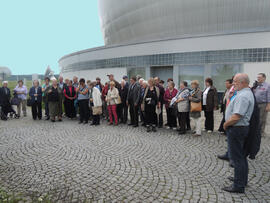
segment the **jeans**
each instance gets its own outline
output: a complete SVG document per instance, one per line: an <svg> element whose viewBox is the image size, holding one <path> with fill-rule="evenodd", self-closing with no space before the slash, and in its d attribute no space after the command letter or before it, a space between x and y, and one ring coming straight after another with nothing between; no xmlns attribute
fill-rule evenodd
<svg viewBox="0 0 270 203"><path fill-rule="evenodd" d="M45 113L46 117L50 117L49 114L49 106L48 102L45 102Z"/></svg>
<svg viewBox="0 0 270 203"><path fill-rule="evenodd" d="M247 158L245 154L244 147L245 140L248 135L249 128L250 127L247 126L243 127L231 127L227 129L228 140L229 146L229 156L232 161L233 161L234 165L234 187L239 188L243 188L247 185L248 179L248 165Z"/></svg>
<svg viewBox="0 0 270 203"><path fill-rule="evenodd" d="M77 117L78 109L78 105L79 107L78 103L78 99L75 99L74 102L75 114Z"/></svg>

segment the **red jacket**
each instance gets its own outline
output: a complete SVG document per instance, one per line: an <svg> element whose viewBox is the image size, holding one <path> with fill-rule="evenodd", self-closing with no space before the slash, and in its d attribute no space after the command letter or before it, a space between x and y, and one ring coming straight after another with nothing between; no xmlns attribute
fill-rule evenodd
<svg viewBox="0 0 270 203"><path fill-rule="evenodd" d="M108 89L108 85L107 86L106 84L102 90L102 100L105 101L106 95L107 97Z"/></svg>
<svg viewBox="0 0 270 203"><path fill-rule="evenodd" d="M168 108L169 108L170 102L177 94L178 92L178 90L174 88L171 93L170 90L167 88L165 92L164 97L165 107Z"/></svg>

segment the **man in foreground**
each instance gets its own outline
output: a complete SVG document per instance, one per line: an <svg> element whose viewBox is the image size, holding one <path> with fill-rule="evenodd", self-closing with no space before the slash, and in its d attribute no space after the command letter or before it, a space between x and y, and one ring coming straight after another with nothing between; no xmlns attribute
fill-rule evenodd
<svg viewBox="0 0 270 203"><path fill-rule="evenodd" d="M250 81L247 74L238 74L234 77L233 84L238 94L233 98L228 106L225 115L225 119L224 128L228 136L228 140L230 151L229 150L230 155L229 156L232 160L234 164L234 178L231 178L233 185L229 187L224 187L223 190L234 193L244 193L248 180L248 164L246 155L244 149L244 144L246 139L248 135L250 122L254 107L254 103L255 103L253 94L249 86Z"/></svg>

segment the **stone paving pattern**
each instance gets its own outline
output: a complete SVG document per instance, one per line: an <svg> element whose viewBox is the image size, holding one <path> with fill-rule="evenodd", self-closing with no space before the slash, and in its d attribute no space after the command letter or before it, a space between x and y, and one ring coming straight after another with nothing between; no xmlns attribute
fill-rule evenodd
<svg viewBox="0 0 270 203"><path fill-rule="evenodd" d="M176 131L161 129L156 133L147 133L143 127L135 128L122 125L117 127L107 126L105 122L99 127L95 127L88 125L78 125L76 121L64 120L63 122L33 121L30 116L19 120L11 120L7 122L0 121L0 185L5 189L26 194L51 195L53 202L82 202L86 200L90 202L270 202L270 138L266 137L262 139L261 151L255 161L249 161L249 183L245 194L232 194L223 192L220 188L231 183L226 178L231 175L232 171L227 162L219 160L216 156L226 151L226 137L217 133L209 134L205 133L200 137L193 137L189 134L179 136Z"/></svg>

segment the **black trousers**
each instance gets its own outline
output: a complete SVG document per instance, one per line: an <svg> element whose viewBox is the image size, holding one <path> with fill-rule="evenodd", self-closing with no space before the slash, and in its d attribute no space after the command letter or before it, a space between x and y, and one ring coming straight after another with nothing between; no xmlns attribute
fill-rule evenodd
<svg viewBox="0 0 270 203"><path fill-rule="evenodd" d="M181 133L182 132L186 132L186 122L187 118L186 120L188 112L178 112L177 116L178 114L178 120L180 128Z"/></svg>
<svg viewBox="0 0 270 203"><path fill-rule="evenodd" d="M191 129L190 122L190 113L188 112L187 111L186 124L187 129Z"/></svg>
<svg viewBox="0 0 270 203"><path fill-rule="evenodd" d="M223 117L218 130L220 132L225 132L224 128L223 127L223 126L225 122L225 112L223 112Z"/></svg>
<svg viewBox="0 0 270 203"><path fill-rule="evenodd" d="M83 122L83 121L88 122L89 118L89 101L88 99L84 99L82 100L78 100L79 107L80 111L80 121Z"/></svg>
<svg viewBox="0 0 270 203"><path fill-rule="evenodd" d="M168 108L166 109L167 117L167 123L169 127L177 127L177 122L176 117L174 113L174 108Z"/></svg>
<svg viewBox="0 0 270 203"><path fill-rule="evenodd" d="M139 107L139 111L140 119L143 124L145 124L145 114L141 109L141 104Z"/></svg>
<svg viewBox="0 0 270 203"><path fill-rule="evenodd" d="M42 107L41 102L39 102L35 101L32 105L32 116L35 121L37 117L40 119L42 118Z"/></svg>
<svg viewBox="0 0 270 203"><path fill-rule="evenodd" d="M94 115L92 116L93 118L93 124L95 125L99 125L100 123L100 115Z"/></svg>
<svg viewBox="0 0 270 203"><path fill-rule="evenodd" d="M165 105L161 104L161 110L160 108L161 112L158 117L158 126L161 127L163 126L163 106Z"/></svg>
<svg viewBox="0 0 270 203"><path fill-rule="evenodd" d="M204 111L205 115L205 128L206 130L210 130L213 131L214 129L214 111Z"/></svg>
<svg viewBox="0 0 270 203"><path fill-rule="evenodd" d="M122 102L124 103L122 103L119 105L120 111L120 118L121 122L126 123L127 122L128 114L128 105L127 107L126 103Z"/></svg>
<svg viewBox="0 0 270 203"><path fill-rule="evenodd" d="M155 126L157 122L156 106L154 105L145 105L145 123L146 125L150 125Z"/></svg>
<svg viewBox="0 0 270 203"><path fill-rule="evenodd" d="M133 102L134 101L129 101L130 106L129 108L131 120L131 124L136 125L138 125L138 112L139 108L138 104L136 107Z"/></svg>
<svg viewBox="0 0 270 203"><path fill-rule="evenodd" d="M76 114L74 104L74 100L65 99L65 112L67 117L70 118L75 118L76 116Z"/></svg>

